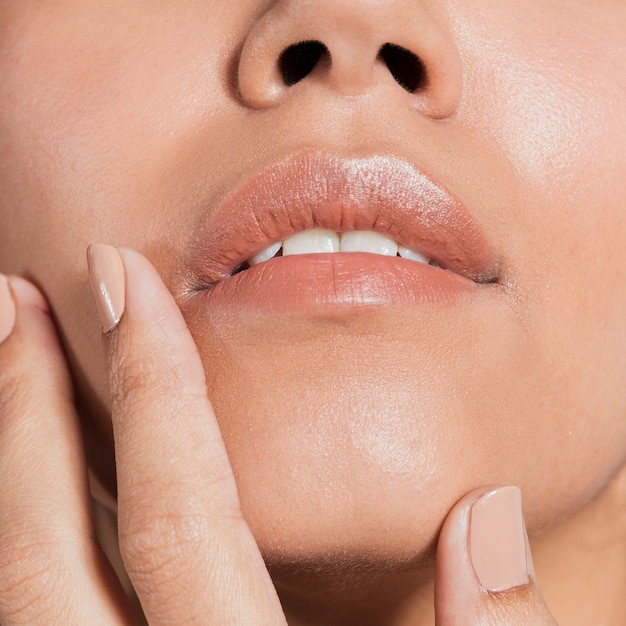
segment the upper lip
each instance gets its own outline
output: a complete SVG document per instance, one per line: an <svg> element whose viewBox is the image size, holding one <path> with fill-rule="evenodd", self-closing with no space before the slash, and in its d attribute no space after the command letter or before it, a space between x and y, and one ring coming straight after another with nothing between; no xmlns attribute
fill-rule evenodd
<svg viewBox="0 0 626 626"><path fill-rule="evenodd" d="M231 275L235 269L259 251L293 233L312 228L322 228L339 231L371 230L385 234L407 247L420 252L444 268L477 283L498 282L498 265L496 256L478 223L461 201L427 175L405 160L395 156L377 155L361 158L348 158L321 152L297 153L263 169L232 192L211 212L196 238L188 267L191 271L190 284L193 290L210 288Z"/></svg>

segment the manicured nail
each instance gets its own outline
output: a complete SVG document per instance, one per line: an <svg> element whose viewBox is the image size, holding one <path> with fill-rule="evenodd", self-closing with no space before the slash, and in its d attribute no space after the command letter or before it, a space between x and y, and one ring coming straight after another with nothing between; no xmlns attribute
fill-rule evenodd
<svg viewBox="0 0 626 626"><path fill-rule="evenodd" d="M521 493L519 489L511 486L496 489L482 496L472 507L470 517L470 556L474 570L482 587L491 592L501 592L527 584L529 580L526 546L526 536L521 503Z"/></svg>
<svg viewBox="0 0 626 626"><path fill-rule="evenodd" d="M122 260L117 250L113 247L103 244L93 244L88 247L87 257L91 290L93 295L104 333L108 333L117 326L124 312L125 306L125 272Z"/></svg>
<svg viewBox="0 0 626 626"><path fill-rule="evenodd" d="M15 324L16 314L15 304L9 286L7 277L1 274L0 275L0 343L7 339L12 332Z"/></svg>

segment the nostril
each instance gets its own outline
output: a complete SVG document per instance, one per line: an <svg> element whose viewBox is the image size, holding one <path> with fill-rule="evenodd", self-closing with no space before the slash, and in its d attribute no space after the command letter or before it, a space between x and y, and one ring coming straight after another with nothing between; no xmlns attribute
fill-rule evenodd
<svg viewBox="0 0 626 626"><path fill-rule="evenodd" d="M305 41L287 47L281 54L279 58L279 67L283 82L287 86L291 86L299 82L309 75L322 58L326 60L330 61L330 54L326 46L322 43L318 41Z"/></svg>
<svg viewBox="0 0 626 626"><path fill-rule="evenodd" d="M426 78L426 70L424 65L417 55L403 47L390 43L386 43L379 49L378 56L386 65L396 82L410 93L414 93L424 85Z"/></svg>

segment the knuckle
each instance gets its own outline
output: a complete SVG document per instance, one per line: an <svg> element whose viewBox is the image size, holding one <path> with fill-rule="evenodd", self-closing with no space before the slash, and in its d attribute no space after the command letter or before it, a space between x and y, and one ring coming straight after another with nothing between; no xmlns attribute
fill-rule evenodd
<svg viewBox="0 0 626 626"><path fill-rule="evenodd" d="M32 362L24 359L13 359L10 366L3 362L0 366L0 416L7 416L36 414L41 411L44 399L48 403L53 399L70 399L73 394L69 381L57 360L47 357L42 359L36 354L38 366L35 370L32 366Z"/></svg>
<svg viewBox="0 0 626 626"><path fill-rule="evenodd" d="M190 569L189 564L193 562L204 568L214 560L213 556L224 548L219 537L231 537L239 531L239 527L245 524L239 507L230 507L226 510L220 509L219 515L208 511L199 504L191 509L189 505L177 506L172 502L156 504L152 502L148 506L136 507L121 518L119 531L120 549L123 559L131 578L140 577L144 580L157 581L161 583L184 577Z"/></svg>
<svg viewBox="0 0 626 626"><path fill-rule="evenodd" d="M136 401L141 405L141 398L149 393L151 398L156 394L162 395L175 396L179 390L175 384L171 375L163 365L162 359L156 356L146 356L142 357L128 353L119 355L112 365L111 372L112 400L115 407L125 406Z"/></svg>
<svg viewBox="0 0 626 626"><path fill-rule="evenodd" d="M62 565L64 561L58 541L41 534L21 533L9 538L4 536L0 548L0 615L3 620L22 618L28 616L29 623L37 622L41 616L52 611L51 598L66 596L54 593L55 588L63 587L65 578Z"/></svg>
<svg viewBox="0 0 626 626"><path fill-rule="evenodd" d="M22 532L9 537L4 536L0 548L0 588L6 590L22 583L22 579L27 580L40 574L44 574L49 568L50 564L58 558L58 550L53 539L48 539L40 533Z"/></svg>
<svg viewBox="0 0 626 626"><path fill-rule="evenodd" d="M145 388L153 386L154 382L154 376L150 369L144 364L139 363L134 357L125 354L120 356L115 360L111 369L111 377L113 397L113 403L120 404L128 395L133 395Z"/></svg>
<svg viewBox="0 0 626 626"><path fill-rule="evenodd" d="M160 311L158 307L152 311L153 319L138 332L115 337L111 346L109 367L112 390L118 402L147 391L178 396L199 396L206 397L206 385L204 373L199 357L195 351L180 349L188 335L187 329L173 329L164 321L171 313L169 306Z"/></svg>
<svg viewBox="0 0 626 626"><path fill-rule="evenodd" d="M175 578L185 569L191 557L196 557L204 552L209 523L204 514L156 513L140 510L128 516L125 525L120 528L120 548L124 561L131 576L136 575L148 578L170 579Z"/></svg>

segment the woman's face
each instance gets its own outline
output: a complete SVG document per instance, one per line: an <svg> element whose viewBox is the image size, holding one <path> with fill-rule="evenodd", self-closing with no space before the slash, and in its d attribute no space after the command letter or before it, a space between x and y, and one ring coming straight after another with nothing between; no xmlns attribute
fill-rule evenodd
<svg viewBox="0 0 626 626"><path fill-rule="evenodd" d="M626 231L626 2L569 0L321 0L55 1L0 1L0 271L25 275L41 286L52 304L75 376L95 469L105 479L112 467L106 408L108 403L98 324L86 280L84 249L93 240L138 249L156 265L184 313L203 357L209 389L238 481L244 511L266 556L275 563L313 560L339 554L355 559L410 559L427 551L450 505L472 487L492 483L521 485L530 532L538 531L587 502L626 460L626 247L623 242ZM379 256L278 258L210 286L267 244L311 225L338 231L391 229L394 239L427 253L447 270ZM314 39L327 47L311 72L296 54L280 56L290 45ZM376 56L384 44L399 45L414 54L397 58Z"/></svg>

